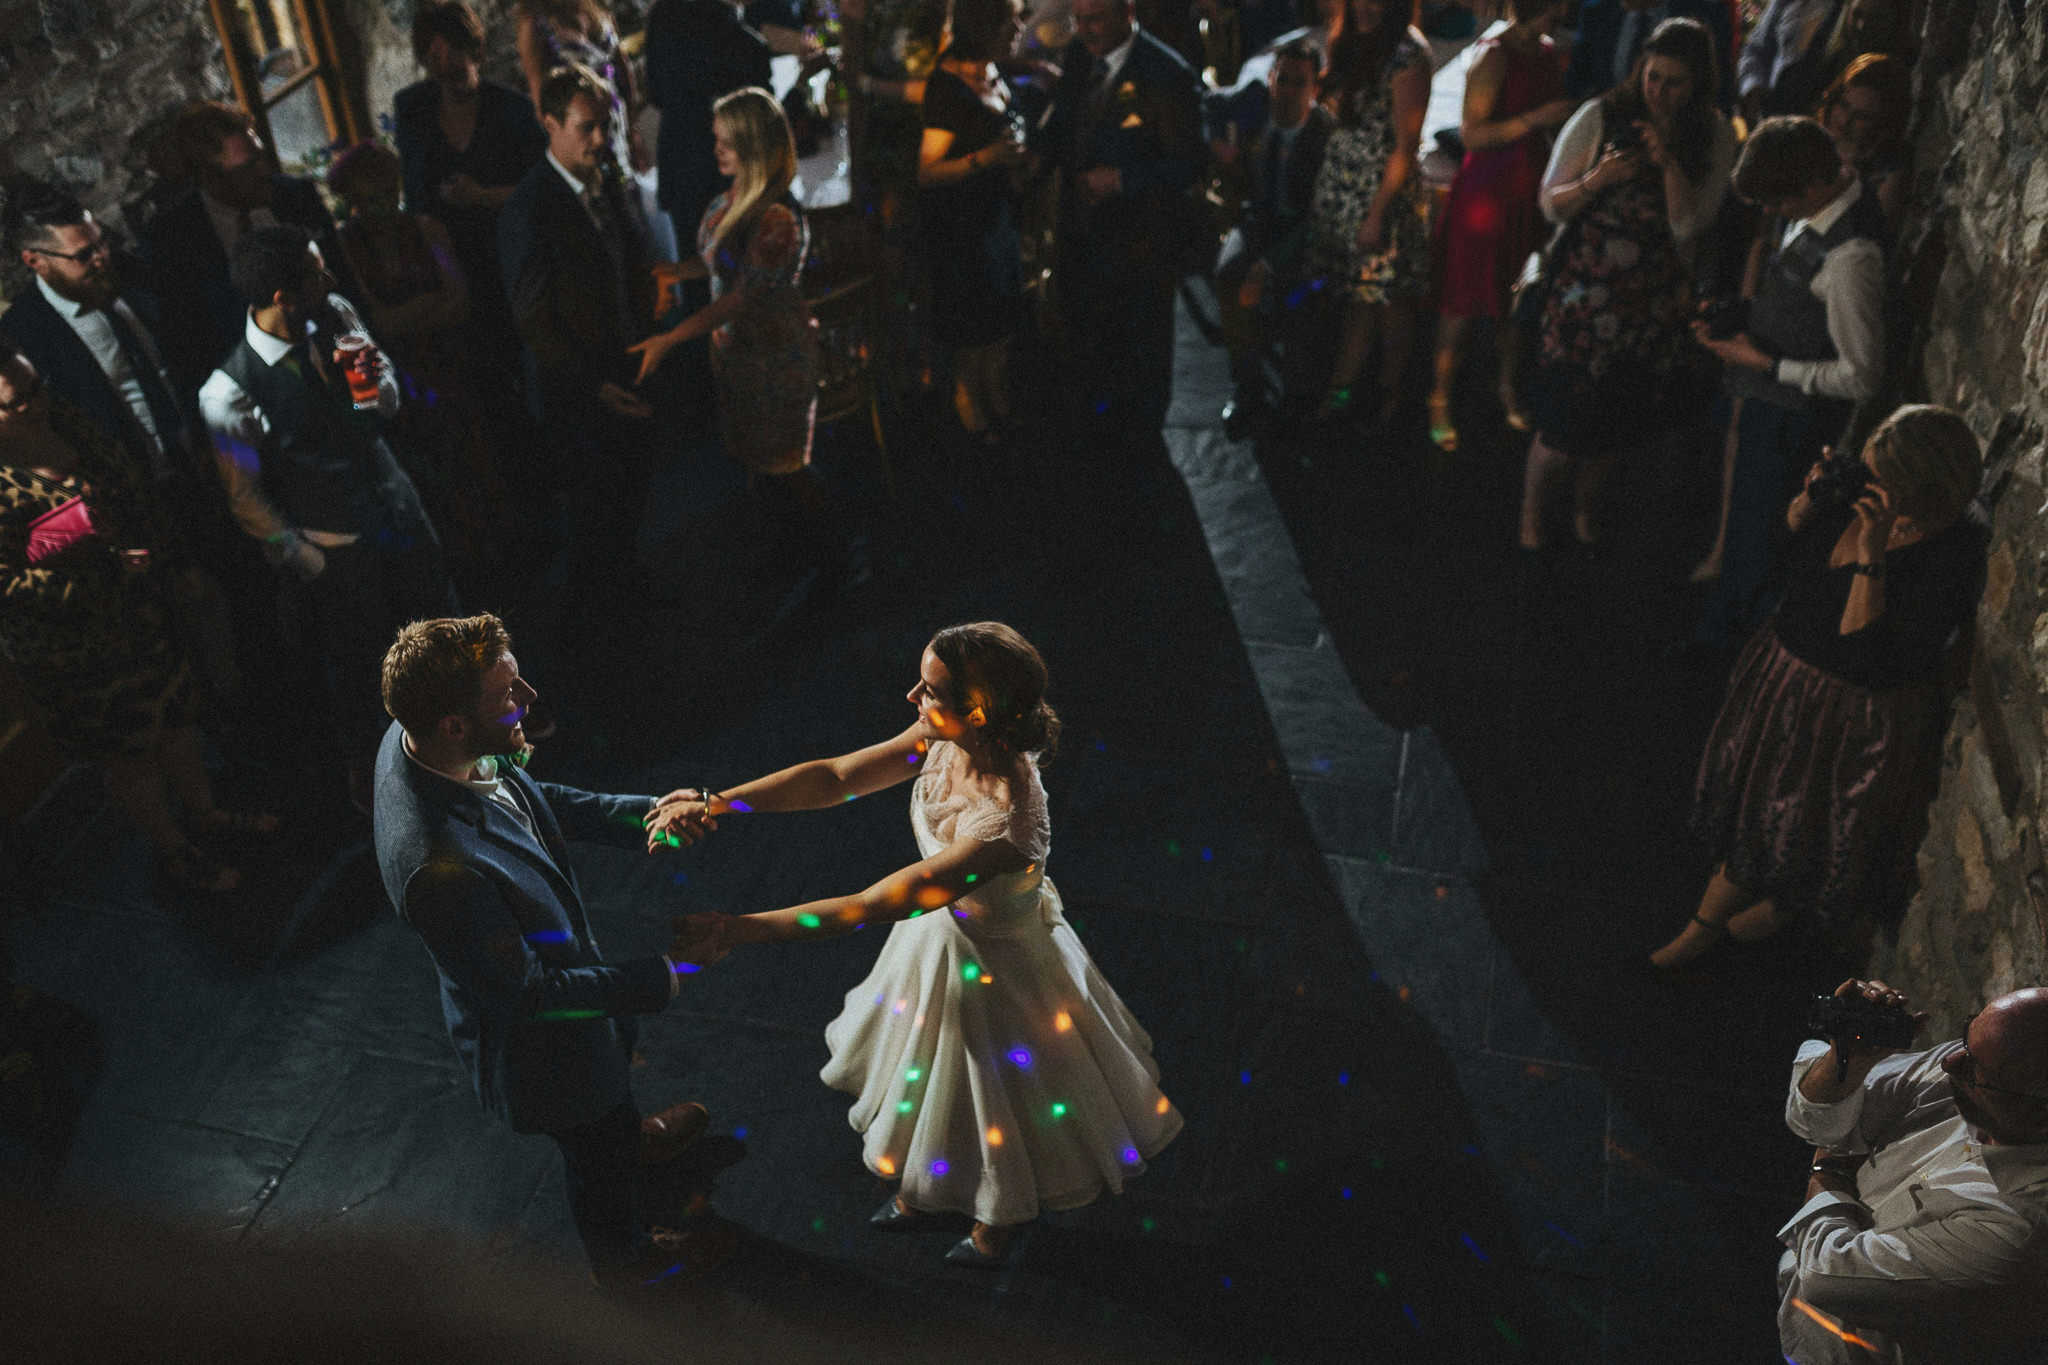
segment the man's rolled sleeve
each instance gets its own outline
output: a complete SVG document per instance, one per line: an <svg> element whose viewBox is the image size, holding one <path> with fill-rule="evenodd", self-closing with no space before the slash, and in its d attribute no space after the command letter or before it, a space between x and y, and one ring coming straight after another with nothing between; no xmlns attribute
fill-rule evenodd
<svg viewBox="0 0 2048 1365"><path fill-rule="evenodd" d="M247 534L268 544L279 544L288 539L294 530L261 490L261 450L268 436L269 422L252 397L224 372L215 371L199 391L199 407L215 452L216 469L225 490L232 515Z"/></svg>
<svg viewBox="0 0 2048 1365"><path fill-rule="evenodd" d="M1800 1045L1793 1065L1786 1106L1786 1123L1793 1133L1816 1146L1860 1150L1857 1128L1863 1114L1865 1089L1861 1086L1841 1101L1824 1105L1810 1100L1801 1092L1800 1083L1812 1066L1822 1064L1829 1050L1829 1044L1821 1040L1807 1040Z"/></svg>

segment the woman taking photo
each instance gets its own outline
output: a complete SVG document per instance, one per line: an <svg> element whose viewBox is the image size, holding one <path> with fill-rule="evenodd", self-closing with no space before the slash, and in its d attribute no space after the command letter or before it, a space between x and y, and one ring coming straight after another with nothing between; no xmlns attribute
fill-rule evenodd
<svg viewBox="0 0 2048 1365"><path fill-rule="evenodd" d="M820 1078L857 1098L848 1118L862 1139L866 1167L899 1189L869 1220L879 1226L916 1231L932 1214L957 1213L975 1221L945 1259L975 1268L1000 1266L1013 1231L1047 1209L1074 1209L1122 1189L1180 1130L1182 1118L1161 1091L1149 1037L1101 974L1063 915L1061 897L1044 871L1052 839L1040 767L1055 751L1060 721L1046 700L1047 672L1039 651L1007 624L982 621L941 630L923 652L909 699L918 719L899 735L852 754L807 762L720 792L686 788L661 799L647 816L650 850L737 813L822 810L915 778L909 816L921 858L859 893L730 919L709 916L721 948L832 937L871 925L892 925L871 970L825 1033L831 1056Z"/></svg>
<svg viewBox="0 0 2048 1365"><path fill-rule="evenodd" d="M144 831L171 882L191 890L221 894L239 886L240 873L203 850L194 840L227 834L268 834L279 827L274 815L230 812L216 805L202 758L197 695L189 666L170 635L162 546L149 521L147 498L123 452L79 411L47 394L32 363L0 337L0 646L61 746L102 766L112 800Z"/></svg>
<svg viewBox="0 0 2048 1365"><path fill-rule="evenodd" d="M1022 0L955 0L950 43L926 85L918 177L921 202L919 221L931 290L933 333L952 353L955 413L968 436L983 445L996 446L1010 414L1008 367L1010 340L1019 325L1023 292L1022 246L1015 213L1012 171L1023 163L1023 124L995 64L1009 56L1021 27Z"/></svg>
<svg viewBox="0 0 2048 1365"><path fill-rule="evenodd" d="M1967 643L1984 582L1988 529L1967 510L1978 489L1982 463L1976 438L1958 413L1915 404L1897 409L1871 436L1860 456L1866 487L1834 497L1818 463L1788 510L1785 599L1738 659L1702 758L1694 796L1693 829L1714 851L1717 865L1696 911L1679 934L1650 957L1658 968L1681 967L1729 937L1747 941L1769 937L1793 914L1836 927L1862 914L1887 923L1911 895L1919 830L1936 778L1948 703L1940 682Z"/></svg>
<svg viewBox="0 0 2048 1365"><path fill-rule="evenodd" d="M1543 221L1535 200L1548 154L1548 134L1569 117L1577 105L1562 97L1564 66L1549 33L1565 15L1565 0L1509 0L1509 28L1479 44L1465 86L1460 134L1466 150L1449 195L1441 238L1442 275L1433 387L1428 403L1430 439L1446 452L1456 450L1459 437L1451 414L1452 392L1466 323L1471 317L1503 318L1511 286L1531 252L1541 243ZM1528 420L1515 393L1513 337L1497 333L1500 397L1510 428L1527 430Z"/></svg>
<svg viewBox="0 0 2048 1365"><path fill-rule="evenodd" d="M769 490L811 559L829 574L845 572L850 546L811 461L818 370L817 327L797 286L810 240L802 211L791 191L796 162L792 136L782 108L768 91L752 86L724 96L713 107L713 130L718 169L733 184L708 205L697 233L698 255L677 267L677 278L711 278L712 301L665 331L628 349L642 358L636 382L644 382L675 347L708 334L724 448Z"/></svg>
<svg viewBox="0 0 2048 1365"><path fill-rule="evenodd" d="M1531 392L1535 435L1528 455L1518 544L1527 552L1545 548L1545 507L1552 487L1568 469L1574 476L1573 536L1587 550L1598 546L1597 498L1618 456L1649 444L1672 425L1671 383L1686 350L1693 297L1687 263L1690 245L1714 220L1725 196L1737 145L1732 130L1712 105L1718 74L1711 34L1698 20L1672 19L1657 25L1625 84L1581 107L1564 126L1545 174L1539 202L1546 217L1566 227L1547 252L1548 276Z"/></svg>
<svg viewBox="0 0 2048 1365"><path fill-rule="evenodd" d="M1427 292L1431 267L1427 226L1428 202L1416 173L1420 132L1429 94L1431 64L1426 43L1414 26L1419 2L1397 9L1392 0L1349 0L1329 56L1322 97L1336 121L1316 180L1309 217L1309 267L1343 300L1339 348L1320 412L1325 418L1372 408L1382 420L1391 416L1413 341L1418 301ZM1373 405L1355 403L1352 391L1377 335L1382 353Z"/></svg>

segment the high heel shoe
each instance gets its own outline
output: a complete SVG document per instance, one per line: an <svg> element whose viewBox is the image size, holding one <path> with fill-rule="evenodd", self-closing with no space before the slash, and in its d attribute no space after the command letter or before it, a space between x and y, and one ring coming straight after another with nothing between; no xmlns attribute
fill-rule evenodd
<svg viewBox="0 0 2048 1365"><path fill-rule="evenodd" d="M944 1259L949 1264L980 1269L995 1269L1005 1265L1010 1238L1008 1230L976 1221L968 1236L962 1238L947 1252Z"/></svg>
<svg viewBox="0 0 2048 1365"><path fill-rule="evenodd" d="M868 1218L870 1226L893 1231L907 1231L921 1224L927 1215L901 1201L900 1195L893 1195Z"/></svg>

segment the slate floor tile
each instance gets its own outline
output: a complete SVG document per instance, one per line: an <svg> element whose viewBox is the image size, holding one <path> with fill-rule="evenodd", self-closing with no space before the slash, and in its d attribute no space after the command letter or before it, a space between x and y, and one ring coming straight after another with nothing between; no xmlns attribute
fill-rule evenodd
<svg viewBox="0 0 2048 1365"><path fill-rule="evenodd" d="M231 1240L240 1236L261 1213L294 1159L291 1147L263 1138L135 1114L102 1113L97 1121L84 1123L62 1178L61 1194L78 1202L138 1205L193 1219L207 1233Z"/></svg>
<svg viewBox="0 0 2048 1365"><path fill-rule="evenodd" d="M1477 1050L1486 1035L1486 989L1494 950L1477 897L1468 883L1341 856L1326 860L1376 981L1385 983L1403 1003L1420 1014L1447 1048Z"/></svg>
<svg viewBox="0 0 2048 1365"><path fill-rule="evenodd" d="M1400 734L1383 725L1361 706L1338 657L1331 650L1248 644L1246 649L1286 765L1296 775L1391 790L1398 779Z"/></svg>

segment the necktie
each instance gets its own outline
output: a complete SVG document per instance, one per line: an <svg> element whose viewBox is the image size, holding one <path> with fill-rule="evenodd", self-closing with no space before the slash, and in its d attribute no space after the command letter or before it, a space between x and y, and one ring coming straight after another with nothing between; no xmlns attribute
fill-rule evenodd
<svg viewBox="0 0 2048 1365"><path fill-rule="evenodd" d="M139 334L128 322L119 308L111 304L102 309L116 340L140 386L161 446L167 451L181 448L184 439L183 416L154 359L153 351L142 343Z"/></svg>

